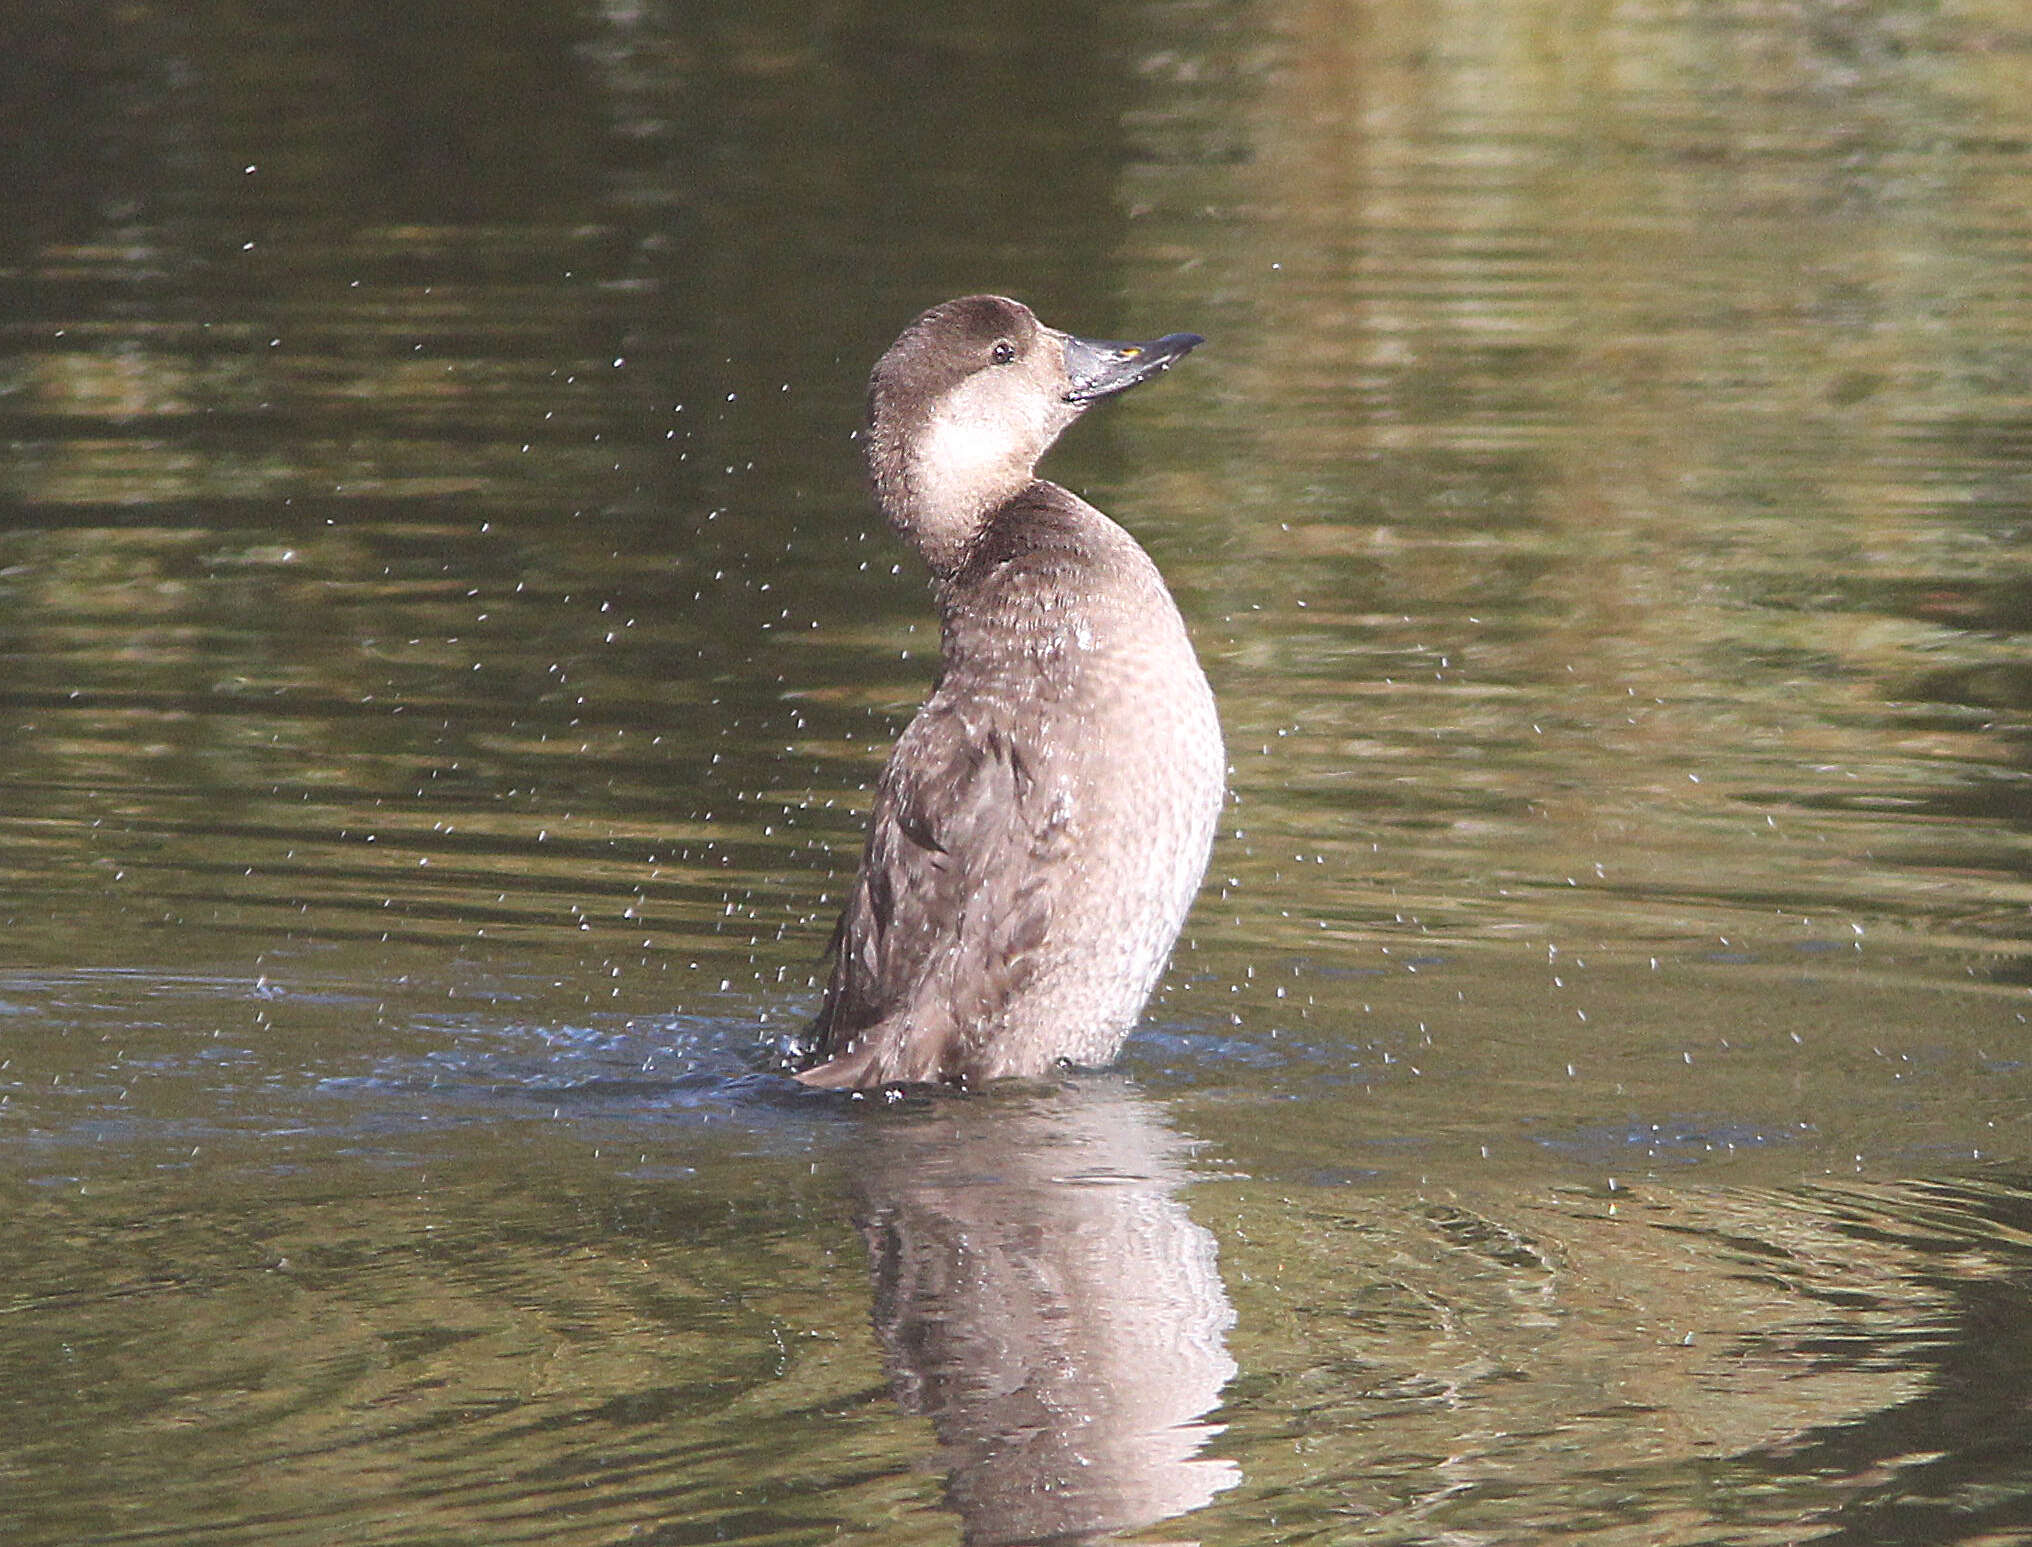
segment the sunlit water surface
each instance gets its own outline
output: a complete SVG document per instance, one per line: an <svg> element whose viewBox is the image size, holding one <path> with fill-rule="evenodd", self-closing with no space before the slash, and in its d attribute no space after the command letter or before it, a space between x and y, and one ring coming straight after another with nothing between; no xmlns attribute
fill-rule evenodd
<svg viewBox="0 0 2032 1547"><path fill-rule="evenodd" d="M10 1542L1037 1541L1144 1526L1201 1541L2032 1541L2032 960L2032 96L2032 32L2015 6L1211 7L824 8L497 4L457 10L128 6L102 28L33 4L0 25L0 1025L0 1531ZM1189 937L1120 1070L962 1099L850 1103L793 1090L771 1051L806 1016L875 766L928 681L937 641L920 577L868 508L852 439L867 364L918 306L986 287L1090 334L1207 333L1191 362L1077 428L1050 466L1142 535L1174 584L1223 704L1235 797Z"/></svg>

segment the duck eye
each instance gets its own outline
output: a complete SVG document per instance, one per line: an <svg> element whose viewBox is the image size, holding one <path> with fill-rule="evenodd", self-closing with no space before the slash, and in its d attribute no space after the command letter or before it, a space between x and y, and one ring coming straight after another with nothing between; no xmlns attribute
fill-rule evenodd
<svg viewBox="0 0 2032 1547"><path fill-rule="evenodd" d="M1009 342L1005 340L996 342L991 351L991 359L996 366L1006 365L1012 362L1016 353L1015 347Z"/></svg>

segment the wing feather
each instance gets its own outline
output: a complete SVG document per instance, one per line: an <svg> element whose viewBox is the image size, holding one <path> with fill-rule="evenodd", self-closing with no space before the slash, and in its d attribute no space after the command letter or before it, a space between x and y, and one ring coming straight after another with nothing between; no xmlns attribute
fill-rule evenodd
<svg viewBox="0 0 2032 1547"><path fill-rule="evenodd" d="M799 1076L811 1084L842 1085L940 1079L963 1067L969 1047L1035 976L1040 949L1049 935L1059 860L1067 850L1072 801L1065 791L1046 793L1036 765L1004 725L983 716L978 702L966 712L934 695L901 738L878 784L863 861L835 931L833 965L826 998L813 1029L825 1062Z"/></svg>

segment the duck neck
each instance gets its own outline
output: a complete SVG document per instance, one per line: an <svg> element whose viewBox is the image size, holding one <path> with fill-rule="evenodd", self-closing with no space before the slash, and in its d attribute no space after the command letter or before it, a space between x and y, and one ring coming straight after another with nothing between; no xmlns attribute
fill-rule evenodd
<svg viewBox="0 0 2032 1547"><path fill-rule="evenodd" d="M950 455L950 448L933 447L921 452L878 431L870 437L869 466L875 498L892 528L919 553L936 579L943 583L959 568L973 542L995 510L1030 482L1030 471L977 465Z"/></svg>

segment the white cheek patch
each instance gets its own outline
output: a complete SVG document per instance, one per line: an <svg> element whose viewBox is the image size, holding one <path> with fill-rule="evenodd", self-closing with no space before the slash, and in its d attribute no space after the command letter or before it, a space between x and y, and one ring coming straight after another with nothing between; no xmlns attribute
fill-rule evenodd
<svg viewBox="0 0 2032 1547"><path fill-rule="evenodd" d="M963 389L926 423L914 456L915 484L930 513L968 518L1009 493L1027 477L1039 442L1020 405L981 403L977 394ZM1000 406L1001 414L986 411Z"/></svg>
<svg viewBox="0 0 2032 1547"><path fill-rule="evenodd" d="M1006 423L998 423L972 416L944 412L931 421L920 452L920 462L937 476L964 480L988 468L1006 464L1016 453L1016 438Z"/></svg>

